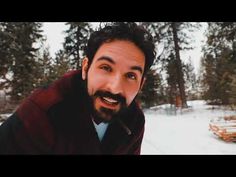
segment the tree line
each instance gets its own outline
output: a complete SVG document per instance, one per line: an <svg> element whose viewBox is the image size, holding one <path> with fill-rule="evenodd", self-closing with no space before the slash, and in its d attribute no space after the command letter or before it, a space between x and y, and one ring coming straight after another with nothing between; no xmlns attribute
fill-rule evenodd
<svg viewBox="0 0 236 177"><path fill-rule="evenodd" d="M150 107L165 103L175 104L179 98L181 107L188 107L187 100L194 99L204 99L215 104L236 104L236 23L208 23L208 27L206 33L207 41L202 50L203 54L201 61L201 71L198 77L194 71L194 67L189 59L188 63L181 58L181 51L191 50L194 47L192 41L195 38L191 36L192 32L199 30L201 26L201 23L179 22L138 22L153 35L157 51L157 55L151 70L147 74L147 80L142 91L138 97L143 107ZM64 31L65 35L63 46L56 54L53 58L48 49L44 44L45 38L42 34L42 23L36 22L0 22L0 90L5 90L6 94L10 95L12 100L16 100L20 101L30 94L35 88L49 84L69 70L77 69L81 69L81 62L84 56L83 52L88 39L91 33L95 30L91 22L67 22L68 30ZM101 27L107 23L100 23Z"/></svg>
<svg viewBox="0 0 236 177"><path fill-rule="evenodd" d="M206 34L207 38L206 44L203 48L204 55L201 59L201 66L202 66L201 70L202 86L203 98L212 104L235 105L236 103L236 23L230 22L219 22L215 23L211 22L213 23L208 23L208 29Z"/></svg>

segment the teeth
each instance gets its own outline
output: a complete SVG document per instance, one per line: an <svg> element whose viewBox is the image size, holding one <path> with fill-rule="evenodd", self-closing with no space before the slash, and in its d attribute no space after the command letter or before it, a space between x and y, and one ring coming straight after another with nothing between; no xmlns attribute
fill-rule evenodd
<svg viewBox="0 0 236 177"><path fill-rule="evenodd" d="M119 103L117 101L107 97L102 97L103 99L111 103Z"/></svg>

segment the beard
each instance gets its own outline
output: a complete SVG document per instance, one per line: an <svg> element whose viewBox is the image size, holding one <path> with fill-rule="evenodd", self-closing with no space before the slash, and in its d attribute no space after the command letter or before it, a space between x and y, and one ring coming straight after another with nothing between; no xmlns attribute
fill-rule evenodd
<svg viewBox="0 0 236 177"><path fill-rule="evenodd" d="M126 98L119 94L113 94L110 92L104 90L100 90L94 91L96 92L91 95L89 95L87 82L87 78L84 82L87 96L89 109L91 113L91 115L95 122L99 123L101 122L110 123L118 119L124 115L128 111L128 107L129 107L126 103ZM107 97L112 99L118 102L119 106L118 110L112 109L110 109L106 107L100 106L96 108L95 103L97 99L102 99L103 97Z"/></svg>
<svg viewBox="0 0 236 177"><path fill-rule="evenodd" d="M90 98L92 102L93 107L92 108L92 114L93 118L99 122L111 122L117 119L123 115L124 114L125 114L128 109L128 107L126 103L126 99L120 95L116 95L106 91L101 90L97 90L94 94L90 96ZM107 97L117 101L119 105L118 109L116 110L101 106L97 107L95 105L96 100L98 99L102 99L103 97Z"/></svg>

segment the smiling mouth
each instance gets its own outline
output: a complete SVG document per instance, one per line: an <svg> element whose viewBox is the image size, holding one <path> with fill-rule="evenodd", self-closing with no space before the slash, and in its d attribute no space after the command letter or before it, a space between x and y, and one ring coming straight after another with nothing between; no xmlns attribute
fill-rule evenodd
<svg viewBox="0 0 236 177"><path fill-rule="evenodd" d="M108 97L100 97L102 101L109 105L114 106L118 105L120 103L118 101Z"/></svg>

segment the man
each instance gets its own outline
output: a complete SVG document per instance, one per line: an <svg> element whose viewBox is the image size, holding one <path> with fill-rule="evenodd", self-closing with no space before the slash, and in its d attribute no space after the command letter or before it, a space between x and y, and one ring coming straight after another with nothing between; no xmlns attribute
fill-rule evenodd
<svg viewBox="0 0 236 177"><path fill-rule="evenodd" d="M89 40L85 51L87 57L82 61L82 71L73 71L66 74L61 78L46 88L38 89L21 104L13 115L0 126L0 153L3 154L140 154L140 150L144 132L144 116L135 99L144 84L146 72L152 64L155 56L155 48L150 34L142 28L133 23L113 23L113 24L93 33Z"/></svg>

